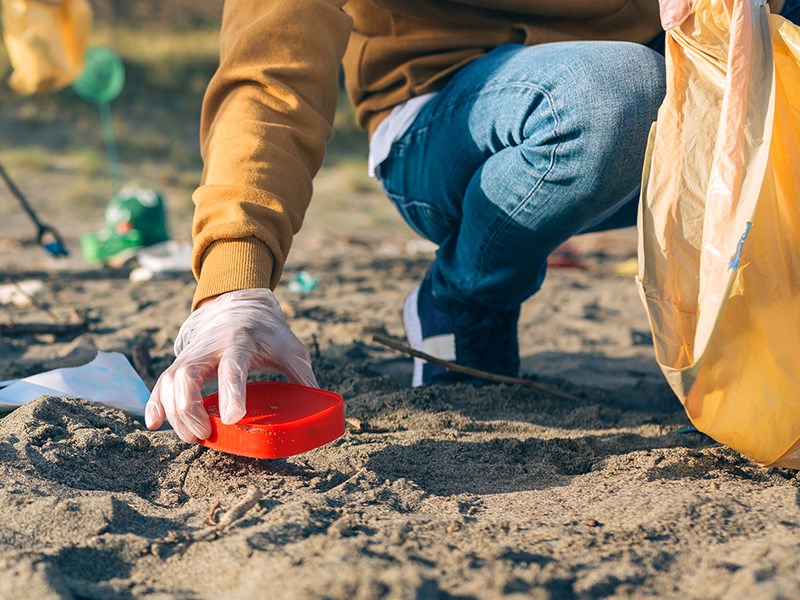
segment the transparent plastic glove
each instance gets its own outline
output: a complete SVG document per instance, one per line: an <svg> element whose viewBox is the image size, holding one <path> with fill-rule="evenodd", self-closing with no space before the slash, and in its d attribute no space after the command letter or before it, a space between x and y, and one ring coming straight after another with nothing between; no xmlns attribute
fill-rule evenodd
<svg viewBox="0 0 800 600"><path fill-rule="evenodd" d="M277 300L269 289L248 289L226 293L205 303L189 316L181 328L175 342L176 361L159 377L145 410L145 420L149 429L157 429L167 418L181 439L189 443L208 438L211 432L210 420L203 406L201 389L204 382L218 375L220 419L227 424L237 423L245 414L245 386L249 371L256 369L274 370L283 373L290 382L318 388L307 349L286 326Z"/></svg>
<svg viewBox="0 0 800 600"><path fill-rule="evenodd" d="M691 10L691 0L659 0L660 12L662 27L666 30L679 26L688 16Z"/></svg>

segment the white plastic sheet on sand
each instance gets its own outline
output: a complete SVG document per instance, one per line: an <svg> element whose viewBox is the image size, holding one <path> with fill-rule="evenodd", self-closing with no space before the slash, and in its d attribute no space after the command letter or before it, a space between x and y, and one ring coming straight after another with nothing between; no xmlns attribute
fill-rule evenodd
<svg viewBox="0 0 800 600"><path fill-rule="evenodd" d="M124 411L135 416L142 416L150 393L147 387L123 354L117 353L98 352L94 360L80 367L62 368L30 376L12 383L0 391L0 411L9 411L45 395L60 397L82 398Z"/></svg>

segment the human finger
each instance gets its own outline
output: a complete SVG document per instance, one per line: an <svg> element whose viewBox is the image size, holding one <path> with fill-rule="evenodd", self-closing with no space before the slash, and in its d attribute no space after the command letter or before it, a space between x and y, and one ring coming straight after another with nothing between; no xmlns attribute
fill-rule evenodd
<svg viewBox="0 0 800 600"><path fill-rule="evenodd" d="M173 382L173 389L175 393L175 399L176 411L183 427L199 440L206 439L211 435L211 425L210 418L204 406L201 386L203 381L189 368L183 368L176 371Z"/></svg>
<svg viewBox="0 0 800 600"><path fill-rule="evenodd" d="M145 423L148 429L154 430L160 428L166 416L160 398L160 386L161 378L158 379L145 407Z"/></svg>
<svg viewBox="0 0 800 600"><path fill-rule="evenodd" d="M218 369L218 393L220 413L220 418L224 424L235 424L246 415L246 386L249 366L248 353L234 349L229 349L222 354Z"/></svg>
<svg viewBox="0 0 800 600"><path fill-rule="evenodd" d="M161 395L161 402L167 419L180 439L185 442L190 443L196 442L198 438L184 425L178 412L175 400L176 396L174 386L174 372L172 367L162 374Z"/></svg>
<svg viewBox="0 0 800 600"><path fill-rule="evenodd" d="M319 387L311 365L310 355L307 349L293 333L287 332L287 336L281 345L282 351L278 356L273 357L276 368L286 376L288 382L313 387Z"/></svg>

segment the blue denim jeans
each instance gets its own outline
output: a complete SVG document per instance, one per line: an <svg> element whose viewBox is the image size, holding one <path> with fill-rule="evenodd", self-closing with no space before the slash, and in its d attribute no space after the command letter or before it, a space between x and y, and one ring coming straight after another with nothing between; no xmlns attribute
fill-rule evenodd
<svg viewBox="0 0 800 600"><path fill-rule="evenodd" d="M795 24L800 24L800 0L786 0L783 8L780 14L784 17L790 21Z"/></svg>
<svg viewBox="0 0 800 600"><path fill-rule="evenodd" d="M376 171L388 196L412 229L440 246L431 269L434 295L445 299L491 307L514 308L536 292L544 281L548 255L561 243L578 233L635 225L641 173L648 132L665 93L664 59L656 50L664 48L662 35L647 46L621 42L563 42L535 46L503 45L462 69L422 111ZM800 0L787 0L783 14L796 22L800 16Z"/></svg>
<svg viewBox="0 0 800 600"><path fill-rule="evenodd" d="M514 309L539 289L545 276L547 258L554 248L574 235L600 225L638 195L643 157L649 130L664 94L664 58L646 46L619 42L567 42L533 46L503 45L462 69L433 100L428 103L377 170L385 190L408 224L424 237L440 245L431 271L434 296L466 303Z"/></svg>

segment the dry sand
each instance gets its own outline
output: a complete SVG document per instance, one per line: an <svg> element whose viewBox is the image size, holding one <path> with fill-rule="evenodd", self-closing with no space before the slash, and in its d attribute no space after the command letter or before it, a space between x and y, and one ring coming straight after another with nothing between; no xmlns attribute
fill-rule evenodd
<svg viewBox="0 0 800 600"><path fill-rule="evenodd" d="M373 333L401 336L399 311L403 297L420 278L431 256L408 256L404 237L336 235L311 221L295 247L286 280L303 267L323 278L319 290L302 298L280 289L291 325L306 343L316 336L322 349L314 364L321 384L344 395L350 424L344 437L326 447L286 460L262 461L239 458L179 442L170 431L150 432L121 413L82 401L43 398L0 419L0 598L596 598L600 597L783 598L800 597L800 513L795 472L760 468L698 433L680 433L689 424L654 364L645 318L632 279L613 275L614 264L632 254L632 232L575 242L590 270L553 270L541 293L525 306L520 329L524 371L581 398L574 403L513 386L409 389L410 361L370 343ZM1 258L17 279L33 277L46 281L45 301L60 316L73 308L90 310L91 331L76 337L3 338L0 342L0 379L86 362L96 349L130 352L135 342L147 345L153 358L152 380L171 360L171 342L189 306L193 283L188 275L130 284L127 270L85 270L78 261L56 264L39 260L36 250L13 245L22 225L13 217L2 224ZM41 310L3 307L3 318L45 320Z"/></svg>

